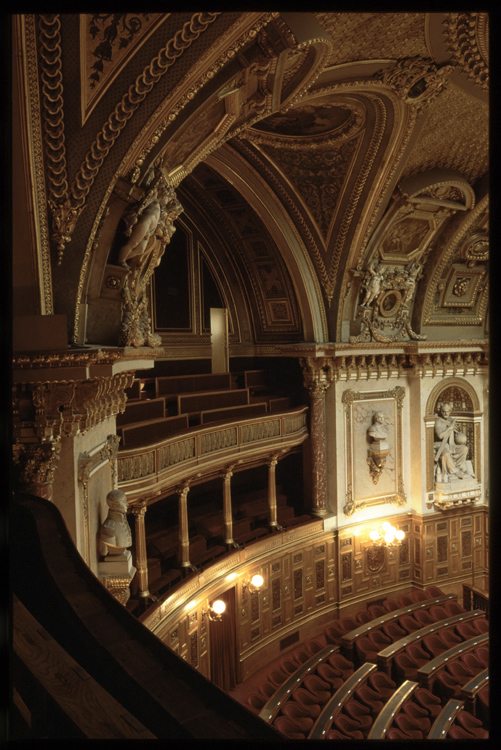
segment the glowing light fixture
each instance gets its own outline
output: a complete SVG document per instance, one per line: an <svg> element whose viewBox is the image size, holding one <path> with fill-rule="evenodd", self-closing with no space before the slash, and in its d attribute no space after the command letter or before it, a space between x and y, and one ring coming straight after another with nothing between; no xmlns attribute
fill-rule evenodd
<svg viewBox="0 0 501 750"><path fill-rule="evenodd" d="M211 621L222 621L222 615L226 608L225 602L221 600L215 600L211 606L209 606L207 611L203 610L202 613L202 619L207 615Z"/></svg>
<svg viewBox="0 0 501 750"><path fill-rule="evenodd" d="M369 536L375 547L395 547L400 546L405 537L405 533L401 530L398 530L387 521L384 521L380 529L374 529L370 532Z"/></svg>
<svg viewBox="0 0 501 750"><path fill-rule="evenodd" d="M263 576L256 574L249 580L243 580L242 585L244 590L248 587L251 592L255 592L260 590L264 582Z"/></svg>

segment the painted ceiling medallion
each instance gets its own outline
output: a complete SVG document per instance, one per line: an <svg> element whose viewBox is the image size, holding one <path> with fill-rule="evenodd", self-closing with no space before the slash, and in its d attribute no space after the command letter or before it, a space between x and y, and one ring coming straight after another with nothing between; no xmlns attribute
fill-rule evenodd
<svg viewBox="0 0 501 750"><path fill-rule="evenodd" d="M81 56L81 86L82 96L81 103L82 125L83 125L100 99L123 68L154 31L171 14L149 13L97 13L80 15Z"/></svg>
<svg viewBox="0 0 501 750"><path fill-rule="evenodd" d="M277 146L281 145L295 148L327 146L353 136L360 129L364 122L364 110L360 103L347 97L342 101L330 102L324 99L320 101L314 101L299 107L293 107L284 112L277 112L256 124L246 133L246 137L253 141L273 143Z"/></svg>

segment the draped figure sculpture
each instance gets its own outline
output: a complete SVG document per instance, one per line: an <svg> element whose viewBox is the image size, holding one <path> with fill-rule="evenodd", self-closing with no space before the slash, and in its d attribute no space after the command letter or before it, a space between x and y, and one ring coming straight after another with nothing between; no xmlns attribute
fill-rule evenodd
<svg viewBox="0 0 501 750"><path fill-rule="evenodd" d="M449 417L452 410L452 404L439 402L437 406L437 414L434 429L435 434L434 449L435 472L436 480L440 482L447 482L450 476L462 479L474 476L469 468L467 460L469 451L466 435L456 427L456 417Z"/></svg>

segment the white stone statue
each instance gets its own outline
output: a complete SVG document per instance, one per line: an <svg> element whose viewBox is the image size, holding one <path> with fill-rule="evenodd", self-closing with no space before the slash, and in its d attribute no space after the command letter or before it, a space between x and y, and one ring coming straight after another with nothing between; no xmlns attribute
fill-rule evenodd
<svg viewBox="0 0 501 750"><path fill-rule="evenodd" d="M128 504L126 494L120 490L116 489L109 492L106 498L109 510L106 520L101 524L98 534L100 554L104 556L114 556L123 555L126 550L132 543L132 534L126 516Z"/></svg>
<svg viewBox="0 0 501 750"><path fill-rule="evenodd" d="M364 279L365 295L362 305L364 307L368 307L378 296L381 290L384 277L384 268L382 264L378 263L377 259L373 259L368 265L368 269Z"/></svg>
<svg viewBox="0 0 501 750"><path fill-rule="evenodd" d="M383 413L378 411L373 414L372 423L368 430L368 434L371 439L371 448L375 451L382 451L390 449L387 440L387 429L384 423L385 417Z"/></svg>
<svg viewBox="0 0 501 750"><path fill-rule="evenodd" d="M474 476L470 470L467 462L468 448L466 435L455 426L456 418L449 417L452 410L452 404L439 402L437 406L437 416L435 420L435 437L434 448L435 474L437 481L448 482L449 475L461 479Z"/></svg>

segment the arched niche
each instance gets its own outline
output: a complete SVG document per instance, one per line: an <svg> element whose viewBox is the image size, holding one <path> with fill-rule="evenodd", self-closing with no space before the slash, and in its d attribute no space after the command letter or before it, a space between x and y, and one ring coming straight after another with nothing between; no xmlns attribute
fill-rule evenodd
<svg viewBox="0 0 501 750"><path fill-rule="evenodd" d="M481 425L483 414L480 407L480 401L474 388L467 381L460 378L453 377L444 379L433 389L428 398L426 406L426 413L424 418L426 434L426 481L427 491L435 490L434 465L434 429L437 405L441 402L452 403L452 409L451 416L456 418L458 428L466 434L469 450L468 457L472 464L476 478L480 480L482 463L481 454Z"/></svg>

